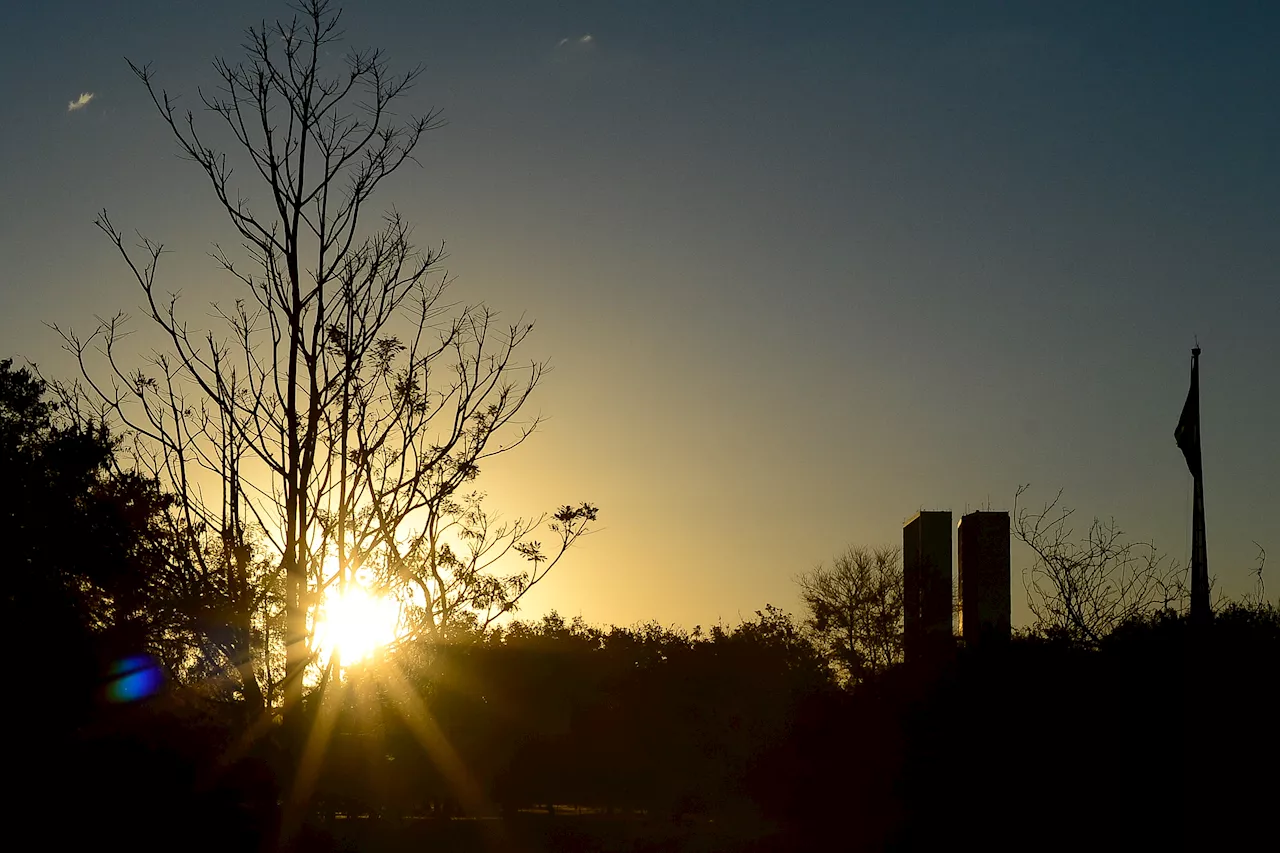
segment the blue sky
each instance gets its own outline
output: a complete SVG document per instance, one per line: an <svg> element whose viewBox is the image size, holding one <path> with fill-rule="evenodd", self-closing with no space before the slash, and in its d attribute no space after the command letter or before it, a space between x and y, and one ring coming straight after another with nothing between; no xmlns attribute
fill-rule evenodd
<svg viewBox="0 0 1280 853"><path fill-rule="evenodd" d="M920 508L1010 508L1018 484L1033 483L1032 501L1062 490L1083 519L1104 515L1181 562L1189 555L1190 479L1171 435L1186 393L1190 343L1200 337L1209 563L1225 593L1247 592L1257 544L1280 556L1280 457L1273 438L1280 411L1276 221L1280 221L1280 22L1270 4L1130 3L365 3L347 9L349 43L384 47L394 67L427 66L408 108L441 107L448 122L380 198L406 215L423 242L446 241L461 296L537 320L531 354L554 362L536 405L550 420L534 442L486 472L487 489L512 515L585 498L602 506L602 526L528 604L601 621L732 622L769 602L796 608L794 576L851 544L900 541L900 522ZM95 314L136 307L139 295L91 220L99 207L172 248L166 269L193 305L232 292L203 253L227 232L192 166L179 160L121 57L154 61L160 84L188 95L211 80L210 59L236 53L244 26L285 11L276 3L50 3L10 12L0 48L7 132L0 140L0 326L6 353L31 358L54 376L70 370L45 322L88 328ZM1015 622L1026 619L1018 573L1027 556L1014 549ZM82 109L66 109L85 91L95 95Z"/></svg>

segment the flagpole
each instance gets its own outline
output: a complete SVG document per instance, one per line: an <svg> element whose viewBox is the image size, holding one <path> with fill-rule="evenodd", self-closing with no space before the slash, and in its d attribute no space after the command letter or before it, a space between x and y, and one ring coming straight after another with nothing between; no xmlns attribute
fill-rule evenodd
<svg viewBox="0 0 1280 853"><path fill-rule="evenodd" d="M1198 360L1202 349L1197 345L1192 349L1191 382L1188 397L1175 436L1186 458L1194 483L1193 527L1191 565L1191 624L1198 626L1206 625L1211 619L1211 608L1207 559L1200 422Z"/></svg>
<svg viewBox="0 0 1280 853"><path fill-rule="evenodd" d="M1192 584L1191 617L1192 623L1196 625L1206 625L1211 617L1211 608L1207 559L1203 482L1202 475L1194 478L1193 540L1192 547Z"/></svg>

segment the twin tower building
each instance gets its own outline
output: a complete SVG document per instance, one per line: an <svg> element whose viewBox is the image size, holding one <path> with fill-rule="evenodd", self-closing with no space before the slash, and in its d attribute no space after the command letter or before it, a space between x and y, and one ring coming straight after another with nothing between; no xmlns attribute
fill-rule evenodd
<svg viewBox="0 0 1280 853"><path fill-rule="evenodd" d="M1008 512L980 511L963 515L956 529L958 556L955 591L953 596L952 554L953 532L951 511L921 511L906 522L903 529L904 615L904 657L908 663L942 658L954 647L954 636L957 632L969 646L1008 640L1011 623L1010 561L1010 521ZM957 630L953 633L953 615L957 616Z"/></svg>

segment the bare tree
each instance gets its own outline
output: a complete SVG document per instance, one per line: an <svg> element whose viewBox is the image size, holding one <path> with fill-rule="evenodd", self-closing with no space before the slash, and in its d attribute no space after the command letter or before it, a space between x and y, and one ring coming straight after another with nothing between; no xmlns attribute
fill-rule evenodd
<svg viewBox="0 0 1280 853"><path fill-rule="evenodd" d="M178 313L178 297L159 283L161 245L143 237L135 250L103 211L96 223L115 245L145 294L145 315L167 338L168 350L133 368L120 356L128 318L111 317L85 338L63 330L66 347L80 359L84 394L130 430L137 465L158 477L181 498L178 512L198 572L223 579L240 634L229 654L249 695L272 693L271 652L262 645L277 614L283 617L285 713L302 697L304 671L316 659L310 639L324 594L360 578L405 603L403 629L432 631L464 609L475 608L491 618L514 607L597 517L590 504L564 507L554 515L555 548L546 553L529 538L545 517L497 525L484 513L472 484L486 460L523 444L539 422L522 414L546 366L515 357L533 327L524 320L504 325L485 307L448 304L441 248L418 250L398 212L372 217L368 203L381 183L411 159L424 133L440 125L437 112L399 122L394 107L421 72L392 75L379 51L351 51L336 74L325 71L323 59L341 36L338 12L325 0L301 0L296 19L247 30L246 59L238 64L215 60L219 86L198 96L219 129L212 133L155 81L151 67L129 63L186 157L199 166L240 239L242 252L215 246L212 256L246 293L229 305L213 305L221 330L193 328ZM219 133L262 195L258 201L233 182L233 161L210 140ZM495 558L509 554L524 558L528 568L499 576ZM277 577L283 580L279 614L265 594Z"/></svg>
<svg viewBox="0 0 1280 853"><path fill-rule="evenodd" d="M1093 647L1121 623L1163 609L1179 609L1186 601L1185 573L1159 553L1151 543L1129 542L1114 520L1093 519L1083 540L1076 541L1070 522L1075 510L1060 506L1061 492L1039 511L1018 506L1029 486L1019 486L1015 497L1013 535L1033 550L1034 563L1022 573L1037 631L1061 635Z"/></svg>
<svg viewBox="0 0 1280 853"><path fill-rule="evenodd" d="M1252 542L1258 550L1256 558L1256 564L1250 573L1254 578L1254 587L1252 591L1244 596L1243 601L1247 606L1262 607L1267 606L1265 578L1264 573L1266 554L1265 549L1256 540Z"/></svg>
<svg viewBox="0 0 1280 853"><path fill-rule="evenodd" d="M900 549L889 546L874 548L851 546L835 558L829 568L821 565L797 578L804 604L808 612L807 627L847 683L856 683L901 661L903 653L903 572Z"/></svg>

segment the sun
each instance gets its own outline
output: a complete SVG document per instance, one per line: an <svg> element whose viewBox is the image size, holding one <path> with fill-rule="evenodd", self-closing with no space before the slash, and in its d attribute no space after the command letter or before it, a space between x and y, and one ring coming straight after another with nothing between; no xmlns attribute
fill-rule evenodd
<svg viewBox="0 0 1280 853"><path fill-rule="evenodd" d="M327 660L336 650L344 666L364 660L395 639L399 613L399 604L392 598L372 594L357 584L351 584L345 592L334 591L325 595L316 627L315 642L322 659Z"/></svg>

